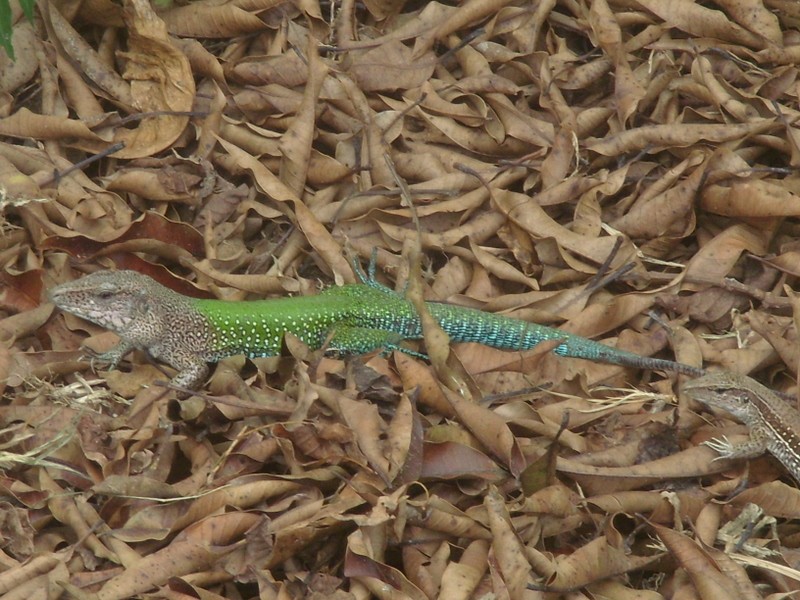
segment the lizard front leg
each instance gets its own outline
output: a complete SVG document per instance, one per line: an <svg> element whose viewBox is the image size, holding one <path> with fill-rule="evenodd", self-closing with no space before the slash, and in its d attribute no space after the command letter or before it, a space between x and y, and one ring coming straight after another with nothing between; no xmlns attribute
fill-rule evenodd
<svg viewBox="0 0 800 600"><path fill-rule="evenodd" d="M209 368L205 357L198 354L196 350L183 345L166 342L149 346L149 353L152 357L166 362L179 372L171 379L170 383L179 387L191 389L197 389L204 383L209 373Z"/></svg>
<svg viewBox="0 0 800 600"><path fill-rule="evenodd" d="M91 368L94 369L96 363L107 366L109 370L116 370L120 361L128 354L136 348L135 344L123 339L115 346L106 352L98 353L85 346L84 351L89 355Z"/></svg>

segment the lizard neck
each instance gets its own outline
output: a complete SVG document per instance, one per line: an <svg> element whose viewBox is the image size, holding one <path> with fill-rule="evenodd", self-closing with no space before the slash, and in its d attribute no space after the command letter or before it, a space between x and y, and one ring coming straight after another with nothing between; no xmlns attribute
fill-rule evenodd
<svg viewBox="0 0 800 600"><path fill-rule="evenodd" d="M205 321L193 305L194 300L164 287L159 286L155 293L151 290L135 308L135 314L125 319L120 319L119 327L104 325L141 348L151 348L162 344L168 339L175 337L182 338L197 331L208 331Z"/></svg>

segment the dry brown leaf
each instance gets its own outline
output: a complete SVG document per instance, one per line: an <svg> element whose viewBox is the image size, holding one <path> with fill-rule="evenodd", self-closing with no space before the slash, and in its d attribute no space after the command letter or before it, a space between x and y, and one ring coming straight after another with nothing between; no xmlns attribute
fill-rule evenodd
<svg viewBox="0 0 800 600"><path fill-rule="evenodd" d="M716 282L729 275L733 264L744 251L759 254L766 251L767 240L761 231L742 225L736 225L718 234L698 251L687 266L686 278L690 281Z"/></svg>
<svg viewBox="0 0 800 600"><path fill-rule="evenodd" d="M292 123L281 138L279 148L283 156L279 173L280 179L300 197L305 186L315 126L315 113L322 84L328 73L328 66L321 61L317 55L315 45L310 39L308 53L310 62L309 69L309 80L304 92L303 99Z"/></svg>
<svg viewBox="0 0 800 600"><path fill-rule="evenodd" d="M259 519L258 515L234 514L212 517L201 526L194 527L194 531L201 530L205 535L192 534L179 536L167 546L152 554L143 557L134 564L127 565L124 571L104 584L97 594L97 599L108 600L120 600L134 596L167 582L170 577L206 570L234 548L225 546L231 538L240 536Z"/></svg>
<svg viewBox="0 0 800 600"><path fill-rule="evenodd" d="M597 467L583 464L571 459L559 458L557 467L559 471L573 475L590 494L608 493L612 490L630 490L668 479L699 476L722 472L726 467L718 462L713 464L714 454L709 448L699 447L646 463L622 467Z"/></svg>
<svg viewBox="0 0 800 600"><path fill-rule="evenodd" d="M715 3L721 7L741 26L761 36L773 44L782 47L784 43L779 21L776 15L769 11L761 0L719 0Z"/></svg>
<svg viewBox="0 0 800 600"><path fill-rule="evenodd" d="M746 30L739 25L729 20L723 12L696 4L691 0L680 0L668 3L662 3L657 0L640 0L641 5L660 17L669 25L696 36L714 38L758 49L762 48L767 44L765 39ZM752 12L747 20L752 23Z"/></svg>
<svg viewBox="0 0 800 600"><path fill-rule="evenodd" d="M654 525L654 529L663 542L675 557L688 572L700 597L704 599L708 599L724 597L733 600L743 599L747 596L740 589L739 585L719 572L717 567L712 558L698 544L679 532L674 531L665 527Z"/></svg>
<svg viewBox="0 0 800 600"><path fill-rule="evenodd" d="M484 501L487 512L488 520L492 536L492 545L489 559L496 565L510 598L515 600L525 598L527 586L532 567L526 559L524 547L513 530L510 517L502 497L494 487L490 487Z"/></svg>
<svg viewBox="0 0 800 600"><path fill-rule="evenodd" d="M64 17L59 10L57 2L47 3L46 22L60 45L62 50L70 59L78 64L82 73L104 92L117 101L128 107L133 106L133 95L129 84L115 71L109 67L89 44L84 40Z"/></svg>
<svg viewBox="0 0 800 600"><path fill-rule="evenodd" d="M700 153L690 156L685 162L686 166L698 165L689 176L663 193L638 204L633 207L622 217L613 223L614 227L634 238L654 238L670 235L676 237L684 237L690 233L694 225L692 210L697 194L706 172L702 165L703 157Z"/></svg>
<svg viewBox="0 0 800 600"><path fill-rule="evenodd" d="M749 123L724 125L710 124L686 124L652 125L640 127L601 139L589 140L587 148L602 155L613 156L630 152L667 147L688 147L703 140L720 143L739 139L746 136L766 132L775 125L771 119L756 119Z"/></svg>
<svg viewBox="0 0 800 600"><path fill-rule="evenodd" d="M139 112L155 112L157 116L145 117L140 125L133 130L116 130L115 142L125 142L125 147L115 155L120 158L135 158L151 155L171 145L183 131L188 123L188 117L180 114L169 114L190 111L194 100L195 86L188 60L170 40L163 22L153 11L149 4L143 0L127 0L125 7L125 19L129 34L127 50L119 55L127 61L123 76L130 81L131 103Z"/></svg>
<svg viewBox="0 0 800 600"><path fill-rule="evenodd" d="M204 38L225 38L252 33L265 29L265 23L255 15L231 3L224 3L217 0L207 0L184 6L176 6L159 13L171 33L178 36Z"/></svg>
<svg viewBox="0 0 800 600"><path fill-rule="evenodd" d="M283 202L287 200L295 200L296 196L293 191L289 188L275 175L267 169L252 156L234 145L218 137L219 142L232 157L244 168L252 172L262 192L268 195L271 199Z"/></svg>
<svg viewBox="0 0 800 600"><path fill-rule="evenodd" d="M419 57L426 53L435 42L442 39L475 21L491 15L509 3L509 0L468 0L451 13L447 14L446 18L433 19L429 22L425 22L430 28L419 36L415 42L414 57Z"/></svg>
<svg viewBox="0 0 800 600"><path fill-rule="evenodd" d="M466 343L452 352L443 336L408 345L432 352L432 361L399 353L361 357L322 356L287 334L286 356L222 361L208 385L186 400L152 383L166 378L163 365L148 365L139 351L99 377L80 356L80 344L107 350L117 337L76 318L53 313L45 289L99 268L134 268L190 295L233 299L314 294L326 285L355 281L349 257L377 255L377 280L402 292L411 271L415 298L449 301L571 330L635 352L747 373L790 393L798 362L792 290L798 286L795 167L800 163L797 10L792 2L748 0L574 3L552 0L530 4L480 0L456 3L373 0L326 5L308 0L208 0L156 10L140 0L66 0L41 7L41 27L30 26L12 2L20 69L5 67L0 103L0 200L3 208L0 371L6 402L0 409L4 446L0 484L10 518L0 590L24 599L46 593L122 597L171 594L297 597L540 597L549 584L567 594L611 597L727 594L729 587L754 598L749 576L721 554L685 538L670 538L667 557L651 553L647 520L680 535L688 522L710 544L721 524L751 500L779 519L770 547L791 563L796 489L775 480L788 475L776 460L724 463L700 443L723 432L743 441L746 428L722 416L714 421L671 403L679 378L555 356L549 343L520 354ZM786 592L776 578L759 577L759 594ZM657 557L660 580L644 570ZM121 140L128 148L103 155Z"/></svg>
<svg viewBox="0 0 800 600"><path fill-rule="evenodd" d="M32 79L38 68L38 63L36 55L36 46L38 42L32 25L24 19L14 25L11 39L16 55L16 60L12 61L5 53L0 54L0 92L13 93Z"/></svg>
<svg viewBox="0 0 800 600"><path fill-rule="evenodd" d="M426 600L427 596L418 588L411 583L401 572L370 557L359 552L363 543L353 543L361 536L354 536L350 539L351 545L355 545L355 550L349 547L344 561L344 572L346 576L352 577L378 598L387 600L394 597L396 593L401 593L402 597L414 600Z"/></svg>
<svg viewBox="0 0 800 600"><path fill-rule="evenodd" d="M425 53L418 56L412 56L412 51L399 41L390 40L376 47L362 52L356 53L348 71L352 76L358 86L365 91L392 91L400 89L413 89L423 85L428 81L434 70L436 63L435 55L431 52Z"/></svg>
<svg viewBox="0 0 800 600"><path fill-rule="evenodd" d="M465 400L450 390L443 388L442 390L459 418L477 439L493 454L502 460L504 465L508 467L512 473L518 474L523 468L523 460L518 443L509 429L502 419L490 411Z"/></svg>
<svg viewBox="0 0 800 600"><path fill-rule="evenodd" d="M231 68L229 72L229 77L241 83L247 83L255 85L266 84L272 84L283 87L292 88L306 83L308 76L308 63L295 53L276 56L264 56L257 59L241 61Z"/></svg>
<svg viewBox="0 0 800 600"><path fill-rule="evenodd" d="M596 581L643 568L660 559L659 555L639 556L627 553L623 548L616 547L605 536L601 536L556 561L555 574L547 580L545 589L556 590L567 590L580 588Z"/></svg>
<svg viewBox="0 0 800 600"><path fill-rule="evenodd" d="M94 142L102 142L101 138L87 128L85 124L80 121L53 116L35 114L26 108L22 108L13 115L0 120L0 134L22 138L53 139L74 138Z"/></svg>
<svg viewBox="0 0 800 600"><path fill-rule="evenodd" d="M765 180L750 180L748 181L733 181L728 185L716 185L707 187L703 192L702 197L703 207L710 212L725 216L732 216L760 218L795 216L800 212L800 196L776 182Z"/></svg>
<svg viewBox="0 0 800 600"><path fill-rule="evenodd" d="M774 348L784 362L788 365L797 365L793 370L797 369L800 365L800 350L797 343L796 334L797 328L791 329L789 321L769 318L757 311L751 311L743 316L745 320L752 328L753 332L759 335ZM792 301L793 321L797 320L797 300L792 292L787 292Z"/></svg>

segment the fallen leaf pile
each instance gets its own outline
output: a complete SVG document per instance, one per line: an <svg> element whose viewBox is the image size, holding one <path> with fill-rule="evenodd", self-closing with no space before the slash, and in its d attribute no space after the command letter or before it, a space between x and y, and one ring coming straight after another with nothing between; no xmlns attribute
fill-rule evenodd
<svg viewBox="0 0 800 600"><path fill-rule="evenodd" d="M747 430L727 415L712 416L678 396L681 377L555 357L552 343L526 352L506 352L471 344L453 346L430 331L421 347L431 361L404 354L335 357L310 350L288 335L280 358L223 360L204 389L187 399L160 384L175 373L135 352L115 371L96 370L81 345L102 353L117 337L70 315L55 313L45 290L99 268L136 269L187 295L237 300L318 293L323 286L356 281L351 258L366 264L375 250L378 280L413 298L446 301L555 326L635 352L746 374L790 394L799 363L797 277L800 273L800 79L800 5L792 0L466 0L462 2L219 0L150 4L145 0L52 0L39 3L33 24L15 7L15 63L0 54L0 200L2 208L0 470L0 592L7 598L465 598L753 598L800 590L797 482L771 457L725 463L701 442L726 435L741 441Z"/></svg>

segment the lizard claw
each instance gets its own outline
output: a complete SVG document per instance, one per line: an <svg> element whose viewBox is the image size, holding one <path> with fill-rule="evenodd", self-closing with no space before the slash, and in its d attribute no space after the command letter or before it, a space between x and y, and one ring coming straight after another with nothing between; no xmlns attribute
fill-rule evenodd
<svg viewBox="0 0 800 600"><path fill-rule="evenodd" d="M109 370L116 370L122 357L119 353L114 351L113 349L107 352L99 353L87 347L83 347L84 356L89 358L90 366L93 371L96 371L96 367L99 366L105 367Z"/></svg>
<svg viewBox="0 0 800 600"><path fill-rule="evenodd" d="M714 438L703 443L703 445L708 447L720 454L712 461L727 459L733 454L733 445L725 435L720 438Z"/></svg>

